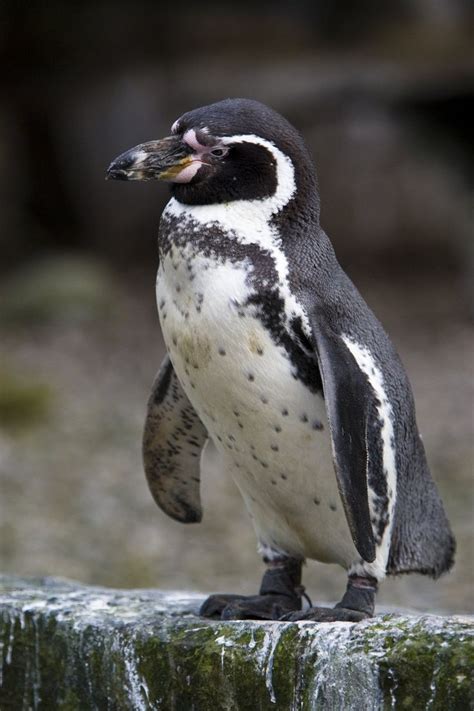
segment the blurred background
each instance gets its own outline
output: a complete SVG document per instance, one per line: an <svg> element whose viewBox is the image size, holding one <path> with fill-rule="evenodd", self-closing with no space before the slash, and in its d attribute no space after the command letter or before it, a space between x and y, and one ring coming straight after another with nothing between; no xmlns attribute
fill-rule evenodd
<svg viewBox="0 0 474 711"><path fill-rule="evenodd" d="M168 135L171 123L185 110L230 96L247 96L270 104L301 129L315 158L321 186L322 220L344 267L393 338L410 375L416 397L420 429L458 541L457 567L437 584L414 575L385 583L379 603L429 610L467 611L472 607L473 305L470 289L474 268L470 207L474 101L472 39L473 11L469 0L361 0L216 3L98 2L3 2L0 6L0 223L0 570L25 574L61 575L96 584L255 592L262 572L253 533L236 488L214 465L203 476L204 523L185 527L168 519L152 502L142 470L140 448L145 405L163 350L154 298L157 225L169 192L164 185L104 182L105 168L118 153L140 142ZM343 571L311 562L304 580L313 599L338 600L346 584Z"/></svg>

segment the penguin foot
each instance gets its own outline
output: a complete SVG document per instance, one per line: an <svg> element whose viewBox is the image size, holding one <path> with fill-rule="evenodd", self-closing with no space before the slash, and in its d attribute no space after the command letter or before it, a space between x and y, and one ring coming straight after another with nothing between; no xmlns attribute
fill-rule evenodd
<svg viewBox="0 0 474 711"><path fill-rule="evenodd" d="M225 594L215 594L206 599L200 610L200 615L209 618L227 620L248 619L279 620L283 615L301 610L304 593L304 589L301 585L301 573L302 561L290 558L282 558L272 562L267 561L268 568L263 577L258 595L252 596Z"/></svg>
<svg viewBox="0 0 474 711"><path fill-rule="evenodd" d="M288 613L283 615L280 619L287 621L312 620L320 622L330 622L339 621L358 622L372 617L375 609L375 598L377 590L377 580L371 577L353 576L349 576L347 587L346 591L341 601L334 608L316 607L311 606L310 608L304 611Z"/></svg>
<svg viewBox="0 0 474 711"><path fill-rule="evenodd" d="M284 615L301 609L301 598L282 595L268 594L249 596L226 594L215 594L207 598L200 609L200 615L211 619L232 620L250 619L273 620L278 620Z"/></svg>
<svg viewBox="0 0 474 711"><path fill-rule="evenodd" d="M279 619L283 621L301 621L303 620L319 622L333 622L337 621L358 622L373 616L365 612L341 607L330 608L320 607L311 607L304 611L294 612L285 614Z"/></svg>

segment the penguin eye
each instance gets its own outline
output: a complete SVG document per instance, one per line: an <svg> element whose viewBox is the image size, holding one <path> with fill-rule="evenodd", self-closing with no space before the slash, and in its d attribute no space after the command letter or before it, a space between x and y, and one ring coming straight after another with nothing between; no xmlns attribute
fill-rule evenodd
<svg viewBox="0 0 474 711"><path fill-rule="evenodd" d="M222 157L227 154L227 150L222 148L215 148L210 151L211 155L215 156L216 157Z"/></svg>

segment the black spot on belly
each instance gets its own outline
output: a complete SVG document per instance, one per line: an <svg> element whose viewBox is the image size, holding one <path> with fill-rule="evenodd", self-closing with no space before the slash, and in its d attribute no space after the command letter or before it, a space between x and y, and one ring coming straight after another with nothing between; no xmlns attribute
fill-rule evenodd
<svg viewBox="0 0 474 711"><path fill-rule="evenodd" d="M300 416L300 421L304 423L307 423L308 421L308 417L306 413L302 413Z"/></svg>
<svg viewBox="0 0 474 711"><path fill-rule="evenodd" d="M315 430L322 431L324 428L322 423L318 420L313 420L311 425L313 430Z"/></svg>
<svg viewBox="0 0 474 711"><path fill-rule="evenodd" d="M287 480L287 478L288 478L286 474L281 473L280 476L283 480Z"/></svg>
<svg viewBox="0 0 474 711"><path fill-rule="evenodd" d="M283 408L281 412L282 415L284 416L288 416L289 412L287 408Z"/></svg>
<svg viewBox="0 0 474 711"><path fill-rule="evenodd" d="M314 500L313 501L315 505L320 505L320 499L316 497L312 499Z"/></svg>
<svg viewBox="0 0 474 711"><path fill-rule="evenodd" d="M329 506L330 510L331 510L335 512L337 509L337 507L335 503L330 503Z"/></svg>
<svg viewBox="0 0 474 711"><path fill-rule="evenodd" d="M226 352L224 348L223 347L219 347L218 350L219 355L224 356L226 355Z"/></svg>
<svg viewBox="0 0 474 711"><path fill-rule="evenodd" d="M261 402L264 404L268 404L268 400L267 397L262 395L260 398Z"/></svg>
<svg viewBox="0 0 474 711"><path fill-rule="evenodd" d="M248 373L247 375L247 379L251 382L253 382L255 379L255 377L253 373Z"/></svg>
<svg viewBox="0 0 474 711"><path fill-rule="evenodd" d="M271 449L276 452L280 450L279 449L278 445L274 444L271 444Z"/></svg>
<svg viewBox="0 0 474 711"><path fill-rule="evenodd" d="M280 433L282 430L281 426L277 425L274 428L275 432Z"/></svg>

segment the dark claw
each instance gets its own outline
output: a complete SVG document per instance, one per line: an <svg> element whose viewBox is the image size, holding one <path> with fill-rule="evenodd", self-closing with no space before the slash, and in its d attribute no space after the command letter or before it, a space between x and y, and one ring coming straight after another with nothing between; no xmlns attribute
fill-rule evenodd
<svg viewBox="0 0 474 711"><path fill-rule="evenodd" d="M305 620L319 622L333 622L338 621L359 622L372 616L367 613L362 611L349 609L342 607L329 608L319 607L312 607L304 611L296 612L291 612L280 617L280 620L293 622Z"/></svg>
<svg viewBox="0 0 474 711"><path fill-rule="evenodd" d="M283 614L298 610L302 607L300 598L282 595L270 594L247 596L217 594L209 597L201 607L200 612L202 616L215 619L230 620L246 619L279 620Z"/></svg>

